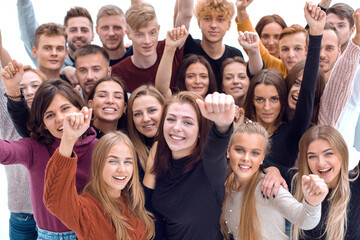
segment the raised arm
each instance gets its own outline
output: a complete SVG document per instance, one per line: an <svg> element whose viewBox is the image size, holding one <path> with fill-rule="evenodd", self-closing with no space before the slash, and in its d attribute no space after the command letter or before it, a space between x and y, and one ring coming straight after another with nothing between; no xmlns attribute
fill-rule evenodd
<svg viewBox="0 0 360 240"><path fill-rule="evenodd" d="M244 49L247 53L249 58L248 64L250 73L252 75L254 75L263 69L263 62L261 58L259 47L259 37L257 33L255 32L244 32L244 33L240 31L238 40L240 44Z"/></svg>
<svg viewBox="0 0 360 240"><path fill-rule="evenodd" d="M2 67L4 67L8 65L8 64L11 60L11 58L9 54L5 48L3 48L2 42L1 29L0 32L0 60Z"/></svg>
<svg viewBox="0 0 360 240"><path fill-rule="evenodd" d="M171 98L172 94L170 87L171 78L172 72L172 68L174 56L177 48L181 48L184 44L186 40L188 35L188 31L186 29L184 25L182 27L178 27L171 30L167 32L167 36L165 42L165 47L157 72L155 80L155 86L163 95L167 99Z"/></svg>
<svg viewBox="0 0 360 240"><path fill-rule="evenodd" d="M174 9L174 27L181 27L182 25L186 25L185 26L188 31L190 25L191 19L193 15L194 5L194 0L177 0L175 3L176 5Z"/></svg>

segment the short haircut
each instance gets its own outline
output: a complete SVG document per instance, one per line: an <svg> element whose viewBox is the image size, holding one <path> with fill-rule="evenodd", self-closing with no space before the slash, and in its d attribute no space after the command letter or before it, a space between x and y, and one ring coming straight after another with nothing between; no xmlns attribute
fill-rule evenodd
<svg viewBox="0 0 360 240"><path fill-rule="evenodd" d="M91 25L91 29L93 32L93 22L90 14L86 8L80 7L74 7L69 10L68 10L66 15L64 19L64 23L65 29L68 25L68 22L70 18L79 17L84 17L88 19L90 21Z"/></svg>
<svg viewBox="0 0 360 240"><path fill-rule="evenodd" d="M282 29L286 28L287 26L283 18L276 14L272 14L274 15L270 15L264 16L260 19L255 28L255 29L260 37L264 27L269 24L274 22L280 25Z"/></svg>
<svg viewBox="0 0 360 240"><path fill-rule="evenodd" d="M110 59L109 55L105 49L96 45L91 44L79 48L75 51L74 55L74 59L75 63L78 57L90 55L101 54L108 63L109 63Z"/></svg>
<svg viewBox="0 0 360 240"><path fill-rule="evenodd" d="M65 46L66 44L66 33L64 28L62 25L54 23L48 23L40 25L37 29L36 28L34 39L34 44L35 48L38 48L39 44L39 40L42 35L45 35L46 37L59 36L63 36L65 40Z"/></svg>
<svg viewBox="0 0 360 240"><path fill-rule="evenodd" d="M107 16L121 16L125 23L125 16L122 10L118 7L114 5L106 5L102 7L101 7L97 15L97 19L96 21L97 25L100 18Z"/></svg>
<svg viewBox="0 0 360 240"><path fill-rule="evenodd" d="M235 11L233 3L226 0L198 0L196 5L195 8L195 12L194 14L197 19L201 18L207 15L211 15L214 14L223 16L226 19L231 20L235 13Z"/></svg>
<svg viewBox="0 0 360 240"><path fill-rule="evenodd" d="M324 27L324 31L326 30L330 30L334 31L337 37L337 41L338 39L337 44L338 46L341 45L340 37L338 32L335 26L327 22Z"/></svg>
<svg viewBox="0 0 360 240"><path fill-rule="evenodd" d="M286 36L287 36L299 33L304 33L304 34L306 38L306 46L308 43L308 31L304 28L301 26L297 24L294 24L289 27L284 28L280 34L279 39L280 40Z"/></svg>
<svg viewBox="0 0 360 240"><path fill-rule="evenodd" d="M131 6L126 12L125 16L127 25L132 29L130 30L134 30L136 31L143 27L146 27L150 21L156 19L156 15L154 7L150 4L146 3L142 3L140 4L136 4Z"/></svg>
<svg viewBox="0 0 360 240"><path fill-rule="evenodd" d="M327 9L326 13L327 15L331 13L335 14L343 20L343 19L347 19L349 23L349 27L351 28L354 26L354 22L353 17L354 10L352 7L345 3L336 3L328 9Z"/></svg>

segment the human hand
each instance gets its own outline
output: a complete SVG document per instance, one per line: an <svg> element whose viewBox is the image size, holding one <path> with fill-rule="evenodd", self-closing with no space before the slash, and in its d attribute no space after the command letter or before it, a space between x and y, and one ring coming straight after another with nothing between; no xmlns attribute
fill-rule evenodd
<svg viewBox="0 0 360 240"><path fill-rule="evenodd" d="M302 178L302 191L304 195L304 197L307 203L312 206L316 206L320 204L325 198L327 195L329 190L328 189L327 185L324 180L317 175L313 174L309 174L311 175L303 175Z"/></svg>
<svg viewBox="0 0 360 240"><path fill-rule="evenodd" d="M252 0L236 0L236 6L238 11L246 11L246 8L254 1Z"/></svg>
<svg viewBox="0 0 360 240"><path fill-rule="evenodd" d="M235 109L234 126L234 130L240 125L244 123L245 117L245 113L244 109L240 107L236 107Z"/></svg>
<svg viewBox="0 0 360 240"><path fill-rule="evenodd" d="M259 37L257 33L255 32L247 32L249 31L243 32L239 31L239 35L238 40L239 44L248 52L255 52L260 51L259 48Z"/></svg>
<svg viewBox="0 0 360 240"><path fill-rule="evenodd" d="M1 68L0 74L2 78L3 83L7 93L10 96L18 96L20 93L20 83L24 73L23 69L23 65L15 60L13 60L9 62L7 66L2 69Z"/></svg>
<svg viewBox="0 0 360 240"><path fill-rule="evenodd" d="M206 96L204 101L201 99L197 99L196 101L198 105L203 116L208 119L214 122L218 131L224 133L227 131L234 120L235 114L235 106L234 99L231 95L227 95L223 93L215 92Z"/></svg>
<svg viewBox="0 0 360 240"><path fill-rule="evenodd" d="M174 29L168 31L167 34L165 42L166 43L166 47L173 49L175 52L176 48L179 48L183 46L189 34L185 26L186 25L182 25L181 27L172 28Z"/></svg>
<svg viewBox="0 0 360 240"><path fill-rule="evenodd" d="M261 192L264 198L266 197L268 199L272 197L274 198L277 196L280 185L282 185L284 189L288 190L288 188L287 184L285 180L281 175L279 170L275 167L269 167L265 169L266 173L261 186Z"/></svg>
<svg viewBox="0 0 360 240"><path fill-rule="evenodd" d="M76 112L70 113L65 115L63 123L63 131L62 140L64 140L75 143L85 132L89 127L90 126L92 109L88 109L87 107L83 107L81 111L80 112Z"/></svg>
<svg viewBox="0 0 360 240"><path fill-rule="evenodd" d="M309 26L309 34L314 36L317 35L322 35L326 21L326 14L325 12L321 10L321 8L312 3L306 2L304 9L304 13L306 21Z"/></svg>
<svg viewBox="0 0 360 240"><path fill-rule="evenodd" d="M73 87L75 87L78 83L79 85L78 80L78 79L76 75L76 68L75 68L71 66L67 66L65 67L61 70L60 74L65 75L66 79L68 79Z"/></svg>

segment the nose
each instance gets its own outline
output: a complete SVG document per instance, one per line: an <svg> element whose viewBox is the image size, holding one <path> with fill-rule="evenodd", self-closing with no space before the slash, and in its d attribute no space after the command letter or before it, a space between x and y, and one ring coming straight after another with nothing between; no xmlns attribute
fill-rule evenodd
<svg viewBox="0 0 360 240"><path fill-rule="evenodd" d="M143 121L145 122L149 122L150 120L149 114L146 112L144 112L143 117Z"/></svg>
<svg viewBox="0 0 360 240"><path fill-rule="evenodd" d="M181 130L181 122L180 121L176 121L175 125L173 126L173 130L176 132L180 132Z"/></svg>
<svg viewBox="0 0 360 240"><path fill-rule="evenodd" d="M56 48L52 48L51 51L51 55L57 55L57 51Z"/></svg>
<svg viewBox="0 0 360 240"><path fill-rule="evenodd" d="M63 122L65 115L66 114L60 113L56 113L56 122L61 123Z"/></svg>
<svg viewBox="0 0 360 240"><path fill-rule="evenodd" d="M114 31L112 30L114 30L112 26L111 28L110 26L108 34L109 35L113 36L114 35Z"/></svg>
<svg viewBox="0 0 360 240"><path fill-rule="evenodd" d="M106 102L109 103L113 103L114 101L114 96L111 94L109 94L106 98Z"/></svg>
<svg viewBox="0 0 360 240"><path fill-rule="evenodd" d="M318 166L321 168L326 165L326 161L324 156L320 155L318 157Z"/></svg>
<svg viewBox="0 0 360 240"><path fill-rule="evenodd" d="M289 49L289 57L293 57L295 52L294 51L293 49Z"/></svg>
<svg viewBox="0 0 360 240"><path fill-rule="evenodd" d="M198 75L196 75L194 82L196 84L200 84L201 83L200 76Z"/></svg>
<svg viewBox="0 0 360 240"><path fill-rule="evenodd" d="M249 161L250 157L249 154L250 156L250 152L246 152L244 155L244 159L245 161Z"/></svg>
<svg viewBox="0 0 360 240"><path fill-rule="evenodd" d="M151 42L150 37L148 34L145 34L144 38L142 39L144 39L144 43L150 44L149 43Z"/></svg>
<svg viewBox="0 0 360 240"><path fill-rule="evenodd" d="M125 170L125 166L123 161L120 161L118 165L117 170L119 172L124 172Z"/></svg>
<svg viewBox="0 0 360 240"><path fill-rule="evenodd" d="M87 73L87 79L91 80L94 79L94 75L92 70L89 70Z"/></svg>
<svg viewBox="0 0 360 240"><path fill-rule="evenodd" d="M320 58L323 59L327 56L325 56L325 51L323 47L320 52Z"/></svg>
<svg viewBox="0 0 360 240"><path fill-rule="evenodd" d="M34 95L36 91L31 87L27 87L25 93L27 95Z"/></svg>
<svg viewBox="0 0 360 240"><path fill-rule="evenodd" d="M272 35L269 39L269 42L267 42L271 45L275 45L276 41L275 43L275 39Z"/></svg>
<svg viewBox="0 0 360 240"><path fill-rule="evenodd" d="M266 99L264 109L266 110L270 110L271 109L270 102L271 101L267 100Z"/></svg>
<svg viewBox="0 0 360 240"><path fill-rule="evenodd" d="M216 18L212 18L211 21L211 25L209 26L213 27L216 27L217 26L217 22Z"/></svg>

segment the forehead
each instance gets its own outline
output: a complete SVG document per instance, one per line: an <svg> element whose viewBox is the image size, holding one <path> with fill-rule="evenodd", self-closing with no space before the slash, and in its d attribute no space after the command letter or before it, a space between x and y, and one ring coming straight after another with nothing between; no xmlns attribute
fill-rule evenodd
<svg viewBox="0 0 360 240"><path fill-rule="evenodd" d="M236 145L240 145L248 149L265 149L265 140L263 136L259 134L253 133L248 133L245 132L241 133L237 133L234 137L233 141L232 146Z"/></svg>
<svg viewBox="0 0 360 240"><path fill-rule="evenodd" d="M96 87L96 92L101 91L118 92L124 93L122 92L124 92L120 84L114 81L105 81L101 83Z"/></svg>
<svg viewBox="0 0 360 240"><path fill-rule="evenodd" d="M267 24L266 24L263 29L261 33L264 34L262 33L273 34L280 34L282 30L282 27L276 22L272 22Z"/></svg>
<svg viewBox="0 0 360 240"><path fill-rule="evenodd" d="M349 25L350 24L348 19L346 18L343 19L339 16L333 13L329 13L327 16L327 17L326 21L330 23L335 25L340 23L344 23Z"/></svg>
<svg viewBox="0 0 360 240"><path fill-rule="evenodd" d="M115 156L119 158L132 158L132 153L130 148L127 144L123 142L119 142L109 150L108 157L111 156Z"/></svg>
<svg viewBox="0 0 360 240"><path fill-rule="evenodd" d="M73 28L83 28L83 27L87 28L91 30L92 28L92 27L91 23L89 19L85 17L71 17L73 18L69 18L66 29Z"/></svg>
<svg viewBox="0 0 360 240"><path fill-rule="evenodd" d="M238 62L234 62L232 63L231 63L225 66L224 70L224 74L226 74L228 72L246 72L246 66L243 64Z"/></svg>
<svg viewBox="0 0 360 240"><path fill-rule="evenodd" d="M306 38L305 33L301 32L296 33L287 35L286 35L281 39L279 41L279 45L280 47L285 46L294 46L301 45L306 46Z"/></svg>
<svg viewBox="0 0 360 240"><path fill-rule="evenodd" d="M76 67L77 69L81 67L86 67L99 66L108 67L107 64L107 62L104 57L101 53L97 53L95 54L90 54L82 56L78 56L76 59Z"/></svg>
<svg viewBox="0 0 360 240"><path fill-rule="evenodd" d="M190 117L196 120L197 119L197 115L195 110L193 106L189 103L185 102L186 103L183 103L176 102L171 104L170 105L168 108L167 114L176 115L174 116L181 117Z"/></svg>
<svg viewBox="0 0 360 240"><path fill-rule="evenodd" d="M269 97L273 96L277 96L278 94L278 92L275 86L273 85L258 84L255 88L254 91L255 96Z"/></svg>
<svg viewBox="0 0 360 240"><path fill-rule="evenodd" d="M188 66L186 70L186 73L195 71L200 71L208 73L206 72L208 72L206 66L203 64L199 62L195 62L197 63L193 63Z"/></svg>
<svg viewBox="0 0 360 240"><path fill-rule="evenodd" d="M53 98L49 106L48 107L45 112L52 110L55 110L61 106L65 104L72 104L69 99L62 95L63 94L57 93Z"/></svg>
<svg viewBox="0 0 360 240"><path fill-rule="evenodd" d="M44 34L40 36L38 44L40 45L38 46L42 45L59 46L59 45L63 46L66 45L66 41L65 36L61 35L48 36Z"/></svg>
<svg viewBox="0 0 360 240"><path fill-rule="evenodd" d="M310 143L308 148L308 152L321 152L327 149L332 148L332 147L329 142L329 141L322 139L316 139Z"/></svg>
<svg viewBox="0 0 360 240"><path fill-rule="evenodd" d="M336 46L337 45L339 44L337 35L336 34L333 30L329 29L325 30L324 30L323 34L322 45L327 45L331 44Z"/></svg>
<svg viewBox="0 0 360 240"><path fill-rule="evenodd" d="M157 20L156 16L153 20L149 21L146 25L142 26L137 29L136 29L132 31L139 32L148 32L154 29L158 29L159 27L159 25L157 21Z"/></svg>
<svg viewBox="0 0 360 240"><path fill-rule="evenodd" d="M147 108L148 106L152 106L157 105L157 106L161 105L157 98L155 96L149 95L143 95L136 97L133 102L133 110L135 111L137 109L143 108Z"/></svg>
<svg viewBox="0 0 360 240"><path fill-rule="evenodd" d="M107 16L104 16L98 19L97 24L98 22L98 26L107 25L116 25L125 26L125 23L124 18L119 15L111 15Z"/></svg>
<svg viewBox="0 0 360 240"><path fill-rule="evenodd" d="M42 80L39 75L34 72L30 70L28 71L26 71L23 76L20 82L20 85L22 85L30 83L34 81L38 81L42 82Z"/></svg>

